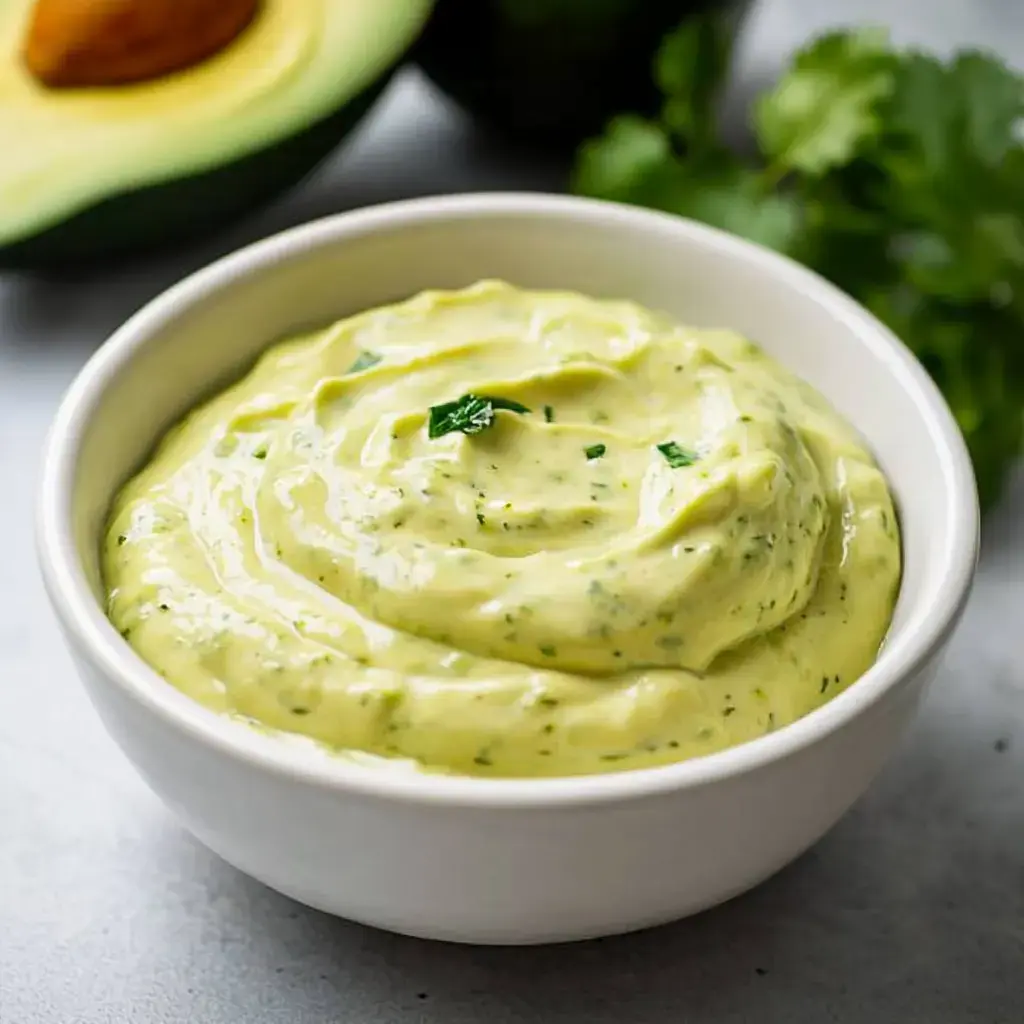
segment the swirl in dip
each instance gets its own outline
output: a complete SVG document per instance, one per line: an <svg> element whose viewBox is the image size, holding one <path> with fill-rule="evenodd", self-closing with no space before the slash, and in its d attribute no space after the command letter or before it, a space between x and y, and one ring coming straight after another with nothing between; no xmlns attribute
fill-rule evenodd
<svg viewBox="0 0 1024 1024"><path fill-rule="evenodd" d="M858 436L814 390L741 337L723 330L694 330L632 303L534 291L487 280L457 292L431 291L271 347L248 375L178 424L116 500L103 550L110 617L136 651L171 683L205 705L375 761L375 755L427 770L498 776L564 775L629 769L678 761L738 744L790 723L842 691L872 664L889 623L900 578L899 528L885 480Z"/></svg>

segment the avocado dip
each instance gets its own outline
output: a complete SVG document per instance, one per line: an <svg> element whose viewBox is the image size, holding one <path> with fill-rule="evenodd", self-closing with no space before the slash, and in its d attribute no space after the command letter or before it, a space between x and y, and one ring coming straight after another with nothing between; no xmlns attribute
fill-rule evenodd
<svg viewBox="0 0 1024 1024"><path fill-rule="evenodd" d="M902 569L897 519L885 479L860 439L817 392L747 340L726 330L696 330L634 304L484 281L459 291L429 291L271 347L246 376L177 424L115 500L103 551L109 617L138 654L172 684L204 705L274 731L298 734L368 763L483 776L551 776L616 771L676 762L739 744L789 724L843 691L873 663L890 621Z"/></svg>

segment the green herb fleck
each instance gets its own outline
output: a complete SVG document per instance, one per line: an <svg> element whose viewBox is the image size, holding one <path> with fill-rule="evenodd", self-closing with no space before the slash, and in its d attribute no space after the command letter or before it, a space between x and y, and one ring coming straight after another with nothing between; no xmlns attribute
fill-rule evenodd
<svg viewBox="0 0 1024 1024"><path fill-rule="evenodd" d="M253 451L252 455L255 459L262 460L266 460L268 453L268 449L265 444L259 446Z"/></svg>
<svg viewBox="0 0 1024 1024"><path fill-rule="evenodd" d="M685 467L692 465L697 461L699 457L696 452L683 448L674 441L668 441L655 446L673 469Z"/></svg>
<svg viewBox="0 0 1024 1024"><path fill-rule="evenodd" d="M435 439L453 432L460 432L467 435L476 435L494 424L496 410L506 410L521 414L530 413L529 408L515 401L498 397L477 395L468 393L454 401L431 407L429 413L428 435L430 439Z"/></svg>
<svg viewBox="0 0 1024 1024"><path fill-rule="evenodd" d="M546 657L555 657L557 652L555 647L551 645L540 645L539 650Z"/></svg>
<svg viewBox="0 0 1024 1024"><path fill-rule="evenodd" d="M546 405L543 407L544 417L545 421L549 423L554 422L555 418L554 408L550 405Z"/></svg>
<svg viewBox="0 0 1024 1024"><path fill-rule="evenodd" d="M587 459L592 461L601 458L606 453L607 449L606 445L602 443L598 443L587 447L584 450Z"/></svg>
<svg viewBox="0 0 1024 1024"><path fill-rule="evenodd" d="M369 369L381 362L383 357L378 353L368 350L363 350L351 365L346 372L348 374L357 373Z"/></svg>

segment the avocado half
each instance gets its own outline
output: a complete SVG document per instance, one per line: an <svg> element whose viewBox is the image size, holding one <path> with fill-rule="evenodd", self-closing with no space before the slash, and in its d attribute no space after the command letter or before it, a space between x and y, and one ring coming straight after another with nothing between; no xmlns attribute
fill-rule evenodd
<svg viewBox="0 0 1024 1024"><path fill-rule="evenodd" d="M571 149L584 139L599 132L613 115L626 111L653 114L659 101L652 77L652 58L663 36L690 16L719 9L736 32L752 0L438 0L431 18L414 49L413 57L432 81L487 126L511 136L559 150Z"/></svg>
<svg viewBox="0 0 1024 1024"><path fill-rule="evenodd" d="M265 0L253 23L221 52L191 68L151 81L123 86L49 90L30 77L19 55L32 0L0 0L0 138L6 141L0 161L0 269L39 270L114 258L199 236L224 225L297 183L340 142L370 107L429 15L432 0Z"/></svg>

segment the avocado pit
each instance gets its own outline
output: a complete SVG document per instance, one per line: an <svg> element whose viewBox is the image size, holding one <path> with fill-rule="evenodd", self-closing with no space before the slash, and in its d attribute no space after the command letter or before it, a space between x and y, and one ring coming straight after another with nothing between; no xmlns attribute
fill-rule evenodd
<svg viewBox="0 0 1024 1024"><path fill-rule="evenodd" d="M49 88L64 88L119 85L153 79L197 64L232 43L252 21L260 7L260 0L37 0L30 17L22 56L31 75Z"/></svg>

